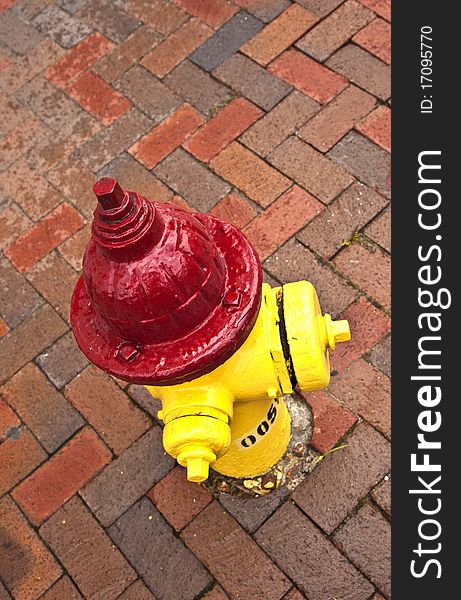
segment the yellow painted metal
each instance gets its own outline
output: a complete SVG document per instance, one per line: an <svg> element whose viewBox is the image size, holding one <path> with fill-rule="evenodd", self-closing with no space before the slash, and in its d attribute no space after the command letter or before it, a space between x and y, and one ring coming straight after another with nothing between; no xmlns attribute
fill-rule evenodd
<svg viewBox="0 0 461 600"><path fill-rule="evenodd" d="M293 391L293 382L297 382L303 392L325 387L329 380L328 348L350 337L347 321L332 322L330 315L322 316L314 287L308 282L298 282L275 289L263 283L261 308L253 329L243 345L224 363L208 374L188 382L173 386L148 386L148 390L163 403L159 416L165 423L163 438L165 450L187 468L187 478L192 481L203 481L208 477L210 463L218 472L235 477L252 477L264 473L280 459L287 447L290 437L290 417L281 397ZM284 323L279 320L282 306Z"/></svg>

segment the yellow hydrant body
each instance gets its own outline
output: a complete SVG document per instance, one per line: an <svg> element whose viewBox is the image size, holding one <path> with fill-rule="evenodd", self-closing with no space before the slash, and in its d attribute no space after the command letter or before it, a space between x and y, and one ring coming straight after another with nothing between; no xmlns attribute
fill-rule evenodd
<svg viewBox="0 0 461 600"><path fill-rule="evenodd" d="M282 397L293 392L294 385L298 385L301 391L314 391L328 386L330 375L328 349L334 349L336 342L350 339L349 327L346 321L333 322L328 314L322 316L314 286L305 280L276 288L264 283L261 307L255 324L247 339L232 357L211 372L186 383L170 386L147 386L150 393L162 402L161 418L165 424L163 439L165 450L186 467L188 480L202 482L208 477L210 467L226 476L250 478L265 473L283 456L290 438L290 417Z"/></svg>

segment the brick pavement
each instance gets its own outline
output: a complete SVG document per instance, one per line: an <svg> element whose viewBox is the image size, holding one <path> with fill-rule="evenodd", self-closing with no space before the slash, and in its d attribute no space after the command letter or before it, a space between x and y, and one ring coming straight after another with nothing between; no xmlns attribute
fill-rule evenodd
<svg viewBox="0 0 461 600"><path fill-rule="evenodd" d="M0 396L0 599L186 600L190 599L313 600L390 598L390 318L390 206L389 202L390 100L390 0L0 0L0 248ZM182 469L163 453L155 403L142 388L117 381L88 365L69 332L69 296L79 272L94 204L90 186L101 175L116 176L123 185L153 198L222 217L241 226L260 253L267 281L278 283L307 277L317 286L323 308L350 321L353 339L334 353L331 385L327 390L306 396L314 411L313 449L321 455L341 444L347 446L326 456L291 496L286 490L255 500L212 496L203 488L186 482Z"/></svg>

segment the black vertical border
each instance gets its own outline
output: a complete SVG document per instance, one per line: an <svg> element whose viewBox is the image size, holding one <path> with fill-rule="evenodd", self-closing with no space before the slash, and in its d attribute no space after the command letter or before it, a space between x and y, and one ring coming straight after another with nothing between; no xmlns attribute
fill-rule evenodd
<svg viewBox="0 0 461 600"><path fill-rule="evenodd" d="M460 221L461 187L457 181L461 174L460 150L461 144L459 44L461 40L459 20L455 14L456 4L423 0L416 2L393 0L392 7L392 284L393 313L392 342L393 477L392 576L394 600L435 600L461 597L461 572L459 543L461 500L461 435L459 429L459 407L461 403L461 376L459 279L461 275L461 234ZM410 455L416 451L418 427L416 418L422 409L417 400L418 385L409 379L417 370L419 328L417 324L417 315L424 310L418 307L418 270L421 265L417 256L418 245L431 246L435 232L425 232L418 227L418 195L422 187L418 183L418 154L425 150L441 150L442 178L442 227L437 233L442 235L441 248L442 286L451 290L452 308L442 311L442 400L438 408L442 414L442 427L431 439L441 439L442 449L431 454L442 463L441 495L442 509L437 516L442 526L441 553L425 556L438 558L442 565L442 578L436 579L436 568L430 568L425 576L417 579L410 574L410 564L419 540L429 549L437 543L418 539L418 525L425 517L418 512L417 497L408 492L417 485L417 474L410 471ZM433 113L422 115L419 108L423 93L420 86L420 30L425 24L433 28Z"/></svg>

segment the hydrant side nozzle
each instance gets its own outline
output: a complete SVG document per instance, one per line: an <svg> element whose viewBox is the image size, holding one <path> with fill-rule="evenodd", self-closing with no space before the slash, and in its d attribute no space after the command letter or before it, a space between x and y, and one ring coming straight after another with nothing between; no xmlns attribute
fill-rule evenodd
<svg viewBox="0 0 461 600"><path fill-rule="evenodd" d="M326 313L323 318L324 318L325 327L326 331L326 340L327 348L334 350L336 346L336 343L349 341L351 338L349 324L347 320L341 320L333 321L330 315Z"/></svg>

